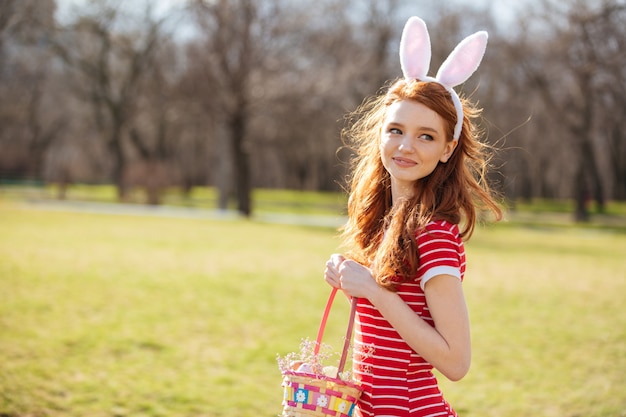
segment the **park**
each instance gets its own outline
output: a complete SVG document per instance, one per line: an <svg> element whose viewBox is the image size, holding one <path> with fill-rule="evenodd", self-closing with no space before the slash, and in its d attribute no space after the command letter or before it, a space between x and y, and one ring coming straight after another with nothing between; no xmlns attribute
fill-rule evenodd
<svg viewBox="0 0 626 417"><path fill-rule="evenodd" d="M326 256L340 249L335 227L273 223L240 218L214 219L128 214L110 214L46 208L20 200L5 191L0 195L0 320L0 410L4 416L226 416L231 417L274 416L280 413L281 378L275 358L297 349L303 338L314 338L329 290L321 277ZM535 222L506 220L499 224L481 226L467 244L468 270L465 285L472 325L473 361L469 376L453 384L440 377L444 392L464 416L621 416L626 408L623 377L626 370L626 315L624 311L626 232L624 226L574 225L567 214L557 223L550 213L525 213ZM338 303L326 332L329 345L340 346L349 304ZM306 213L321 213L311 193L301 199L308 202ZM322 194L318 201L327 204L330 196Z"/></svg>
<svg viewBox="0 0 626 417"><path fill-rule="evenodd" d="M345 252L339 235L347 220L369 217L376 255L361 259L382 259L394 274L417 258L413 225L436 213L451 224L473 224L466 208L480 202L474 234L464 243L468 261L460 297L468 306L471 332L463 332L462 353L471 352L470 372L455 383L436 371L439 386L460 417L626 417L626 106L625 3L621 0L521 0L513 3L490 0L321 0L313 2L296 0L3 0L0 4L0 417L268 417L280 415L284 396L278 360L315 337L330 289L323 277L329 254ZM404 123L359 123L373 96L396 84L443 92L440 111L412 96L386 105L414 109ZM376 176L356 175L362 190L375 190L357 212L347 199L355 163L373 137L382 141L369 164L383 163ZM432 34L432 44L417 36L420 64L405 72L401 34L409 16L419 16ZM334 360L344 337L350 303L335 302L324 339ZM479 35L468 63L456 47L471 32ZM453 68L446 56L463 63L462 77L440 77L436 68ZM431 164L413 158L418 146ZM399 210L394 198L415 203ZM451 302L436 303L447 316ZM459 172L466 182L448 183ZM466 264L445 265L460 273ZM459 243L454 253L465 259Z"/></svg>

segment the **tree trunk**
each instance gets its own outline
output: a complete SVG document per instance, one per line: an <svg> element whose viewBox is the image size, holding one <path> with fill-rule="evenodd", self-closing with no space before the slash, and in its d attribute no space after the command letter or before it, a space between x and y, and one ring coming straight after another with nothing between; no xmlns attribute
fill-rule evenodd
<svg viewBox="0 0 626 417"><path fill-rule="evenodd" d="M121 134L119 129L115 128L109 141L109 147L113 160L113 170L112 175L115 186L116 184L118 201L123 202L126 197L126 187L124 178L124 174L126 166L126 162L121 143Z"/></svg>
<svg viewBox="0 0 626 417"><path fill-rule="evenodd" d="M579 164L575 178L576 183L575 194L575 201L576 203L574 216L576 222L588 222L590 217L588 209L589 191L587 180L586 170L583 164Z"/></svg>
<svg viewBox="0 0 626 417"><path fill-rule="evenodd" d="M228 210L229 203L231 196L233 173L232 174L233 168L231 162L233 160L230 141L230 133L228 130L229 126L225 126L220 124L215 128L217 129L218 145L218 153L219 157L216 162L217 164L216 177L214 182L218 191L218 209L222 211Z"/></svg>
<svg viewBox="0 0 626 417"><path fill-rule="evenodd" d="M232 116L230 123L231 147L233 162L235 183L238 208L239 212L246 217L250 217L252 212L249 155L244 145L246 125L245 124L246 117L244 108L240 107Z"/></svg>
<svg viewBox="0 0 626 417"><path fill-rule="evenodd" d="M605 211L605 197L604 188L600 177L600 173L595 158L595 152L593 148L593 145L587 135L581 146L582 165L589 167L589 180L591 181L592 195L588 195L587 198L593 196L593 198L596 203L598 211L602 213ZM592 133L588 133L589 136Z"/></svg>

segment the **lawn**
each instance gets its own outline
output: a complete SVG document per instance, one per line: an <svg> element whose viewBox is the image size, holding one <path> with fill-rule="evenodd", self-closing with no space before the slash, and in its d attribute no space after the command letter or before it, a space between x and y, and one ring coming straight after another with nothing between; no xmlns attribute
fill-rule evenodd
<svg viewBox="0 0 626 417"><path fill-rule="evenodd" d="M336 232L331 229L268 224L239 220L216 220L73 213L39 210L0 199L0 417L54 416L143 416L270 417L279 414L282 395L276 357L298 349L302 337L314 337L328 291L321 277L326 256L337 250ZM508 416L609 417L626 416L626 313L623 302L626 291L626 234L605 229L566 227L527 227L505 224L479 229L467 246L469 262L465 285L472 322L474 361L469 375L458 383L441 382L447 397L463 417ZM340 346L348 304L339 302L331 318L326 341Z"/></svg>
<svg viewBox="0 0 626 417"><path fill-rule="evenodd" d="M266 189L254 189L251 195L255 212L266 213L312 214L331 215L336 215L342 212L346 204L346 197L344 193L334 192L302 191ZM212 209L217 208L218 202L218 191L212 187L203 187L197 186L192 188L188 194L184 194L176 187L164 190L161 195L163 205L177 207L207 208ZM115 187L108 185L74 184L67 188L67 198L76 201L103 202L114 202L118 200ZM5 187L4 194L9 190L22 196L28 191L30 195L40 199L53 199L58 197L58 187L53 184L44 186L27 188L23 186ZM142 204L146 202L145 190L138 188L132 188L127 197L128 202ZM236 210L236 201L229 201L228 208L232 210Z"/></svg>

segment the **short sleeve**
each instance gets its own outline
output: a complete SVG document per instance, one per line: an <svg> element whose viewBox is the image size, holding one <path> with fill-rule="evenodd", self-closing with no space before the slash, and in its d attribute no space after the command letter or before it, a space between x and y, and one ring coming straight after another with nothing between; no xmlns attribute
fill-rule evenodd
<svg viewBox="0 0 626 417"><path fill-rule="evenodd" d="M465 256L464 245L458 229L458 226L444 221L430 222L423 231L418 234L417 240L419 255L419 264L417 275L421 288L424 289L426 282L436 276L445 274L457 277L459 280L463 280L465 271Z"/></svg>

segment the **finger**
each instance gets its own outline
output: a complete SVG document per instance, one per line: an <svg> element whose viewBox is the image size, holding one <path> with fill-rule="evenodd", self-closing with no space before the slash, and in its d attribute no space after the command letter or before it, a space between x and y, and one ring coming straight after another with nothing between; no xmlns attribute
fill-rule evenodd
<svg viewBox="0 0 626 417"><path fill-rule="evenodd" d="M340 275L339 271L332 265L327 265L324 271L324 274L338 280Z"/></svg>
<svg viewBox="0 0 626 417"><path fill-rule="evenodd" d="M338 271L340 274L349 269L353 268L355 262L350 260L344 260L338 268Z"/></svg>
<svg viewBox="0 0 626 417"><path fill-rule="evenodd" d="M337 270L337 268L332 259L330 260L328 260L325 265L326 266L326 270Z"/></svg>
<svg viewBox="0 0 626 417"><path fill-rule="evenodd" d="M330 260L332 262L335 267L335 268L339 268L341 264L345 261L345 257L343 255L339 254L332 254Z"/></svg>
<svg viewBox="0 0 626 417"><path fill-rule="evenodd" d="M345 271L347 270L358 271L362 269L366 269L364 266L353 260L347 259L343 261L337 271L341 274Z"/></svg>
<svg viewBox="0 0 626 417"><path fill-rule="evenodd" d="M325 277L331 279L335 279L335 280L339 278L339 276L338 272L330 268L326 268L324 273Z"/></svg>
<svg viewBox="0 0 626 417"><path fill-rule="evenodd" d="M330 285L336 288L341 288L341 284L339 279L335 277L329 275L325 275L325 281Z"/></svg>
<svg viewBox="0 0 626 417"><path fill-rule="evenodd" d="M339 279L339 284L338 282L339 288L345 289L343 290L346 291L351 295L349 290L350 288L350 283L348 279L346 277L342 276Z"/></svg>
<svg viewBox="0 0 626 417"><path fill-rule="evenodd" d="M339 280L340 274L338 270L332 265L327 265L325 268L324 273L325 277L337 281Z"/></svg>

